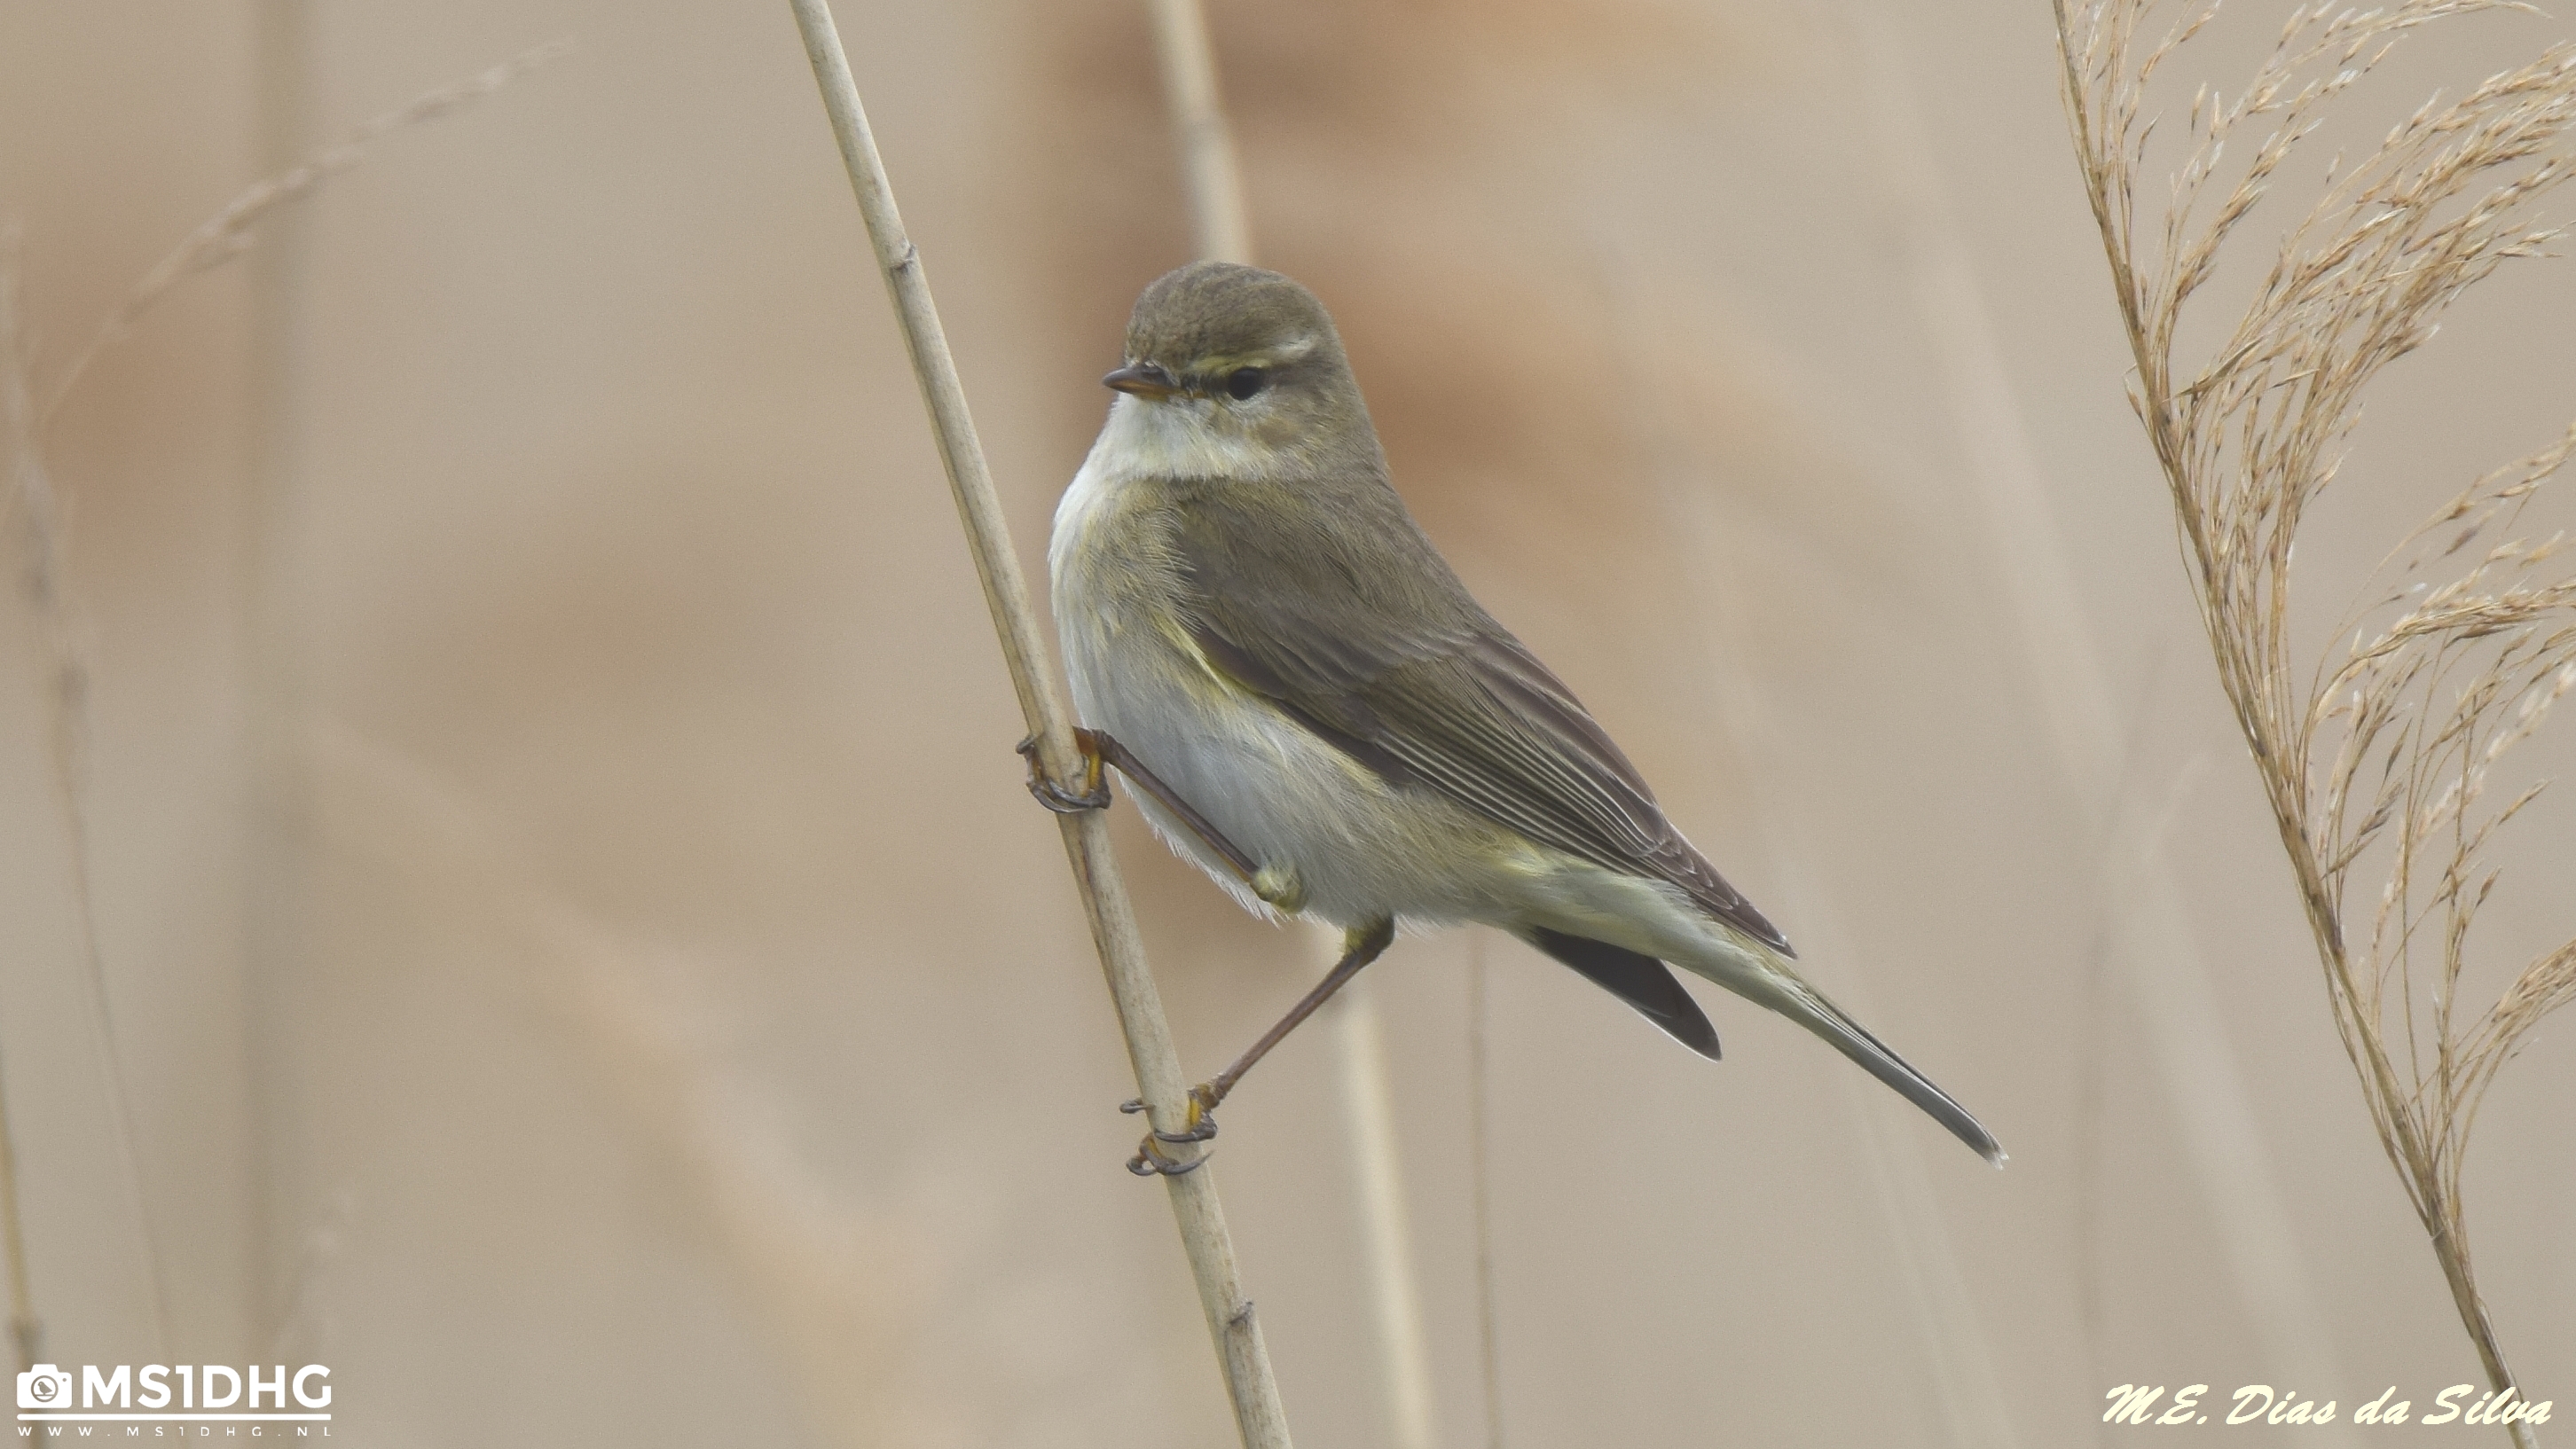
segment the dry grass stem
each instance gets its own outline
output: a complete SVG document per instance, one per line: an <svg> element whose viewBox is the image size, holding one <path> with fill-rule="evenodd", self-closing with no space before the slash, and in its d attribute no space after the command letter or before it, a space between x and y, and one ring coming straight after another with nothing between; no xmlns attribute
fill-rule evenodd
<svg viewBox="0 0 2576 1449"><path fill-rule="evenodd" d="M35 449L28 425L30 408L17 319L20 236L14 225L0 230L0 422L6 422L12 484L9 500L17 509L28 507L27 494L35 465ZM13 1134L9 1120L5 1070L0 1070L0 1236L0 1251L5 1251L9 1298L9 1331L17 1372L32 1367L41 1343L42 1325L35 1313L22 1221ZM31 551L40 559L48 552L40 544Z"/></svg>
<svg viewBox="0 0 2576 1449"><path fill-rule="evenodd" d="M35 361L27 344L18 290L20 245L15 225L0 234L0 423L6 423L10 482L6 503L28 533L24 586L46 648L54 777L63 814L75 917L76 950L87 978L87 1014L103 1069L123 1168L143 1230L142 1259L150 1287L158 1343L168 1343L167 1309L114 1032L97 932L87 792L89 665L69 599L66 509L45 462L44 433L96 360L180 283L237 257L253 242L253 225L276 206L297 198L362 160L366 144L392 131L453 113L569 49L560 41L533 50L364 123L339 144L243 191L144 274L38 399ZM13 1255L18 1243L14 1172L5 1187ZM24 1274L13 1258L13 1283Z"/></svg>
<svg viewBox="0 0 2576 1449"><path fill-rule="evenodd" d="M1971 251L1940 178L1941 160L1924 128L1899 41L1881 25L1853 21L1858 97L1870 116L1910 290L1926 335L1937 344L1945 405L1982 537L1991 549L2030 689L2046 724L2057 774L2106 866L2117 863L2096 897L2104 926L2086 978L2087 992L2098 992L2112 970L2141 1031L2244 1310L2274 1371L2317 1382L2342 1378L2310 1265L2210 980L2210 967L2191 931L2185 896L2146 801L2161 784L2145 769L2143 713L2113 689L2086 623L2073 566ZM2101 1138L2105 1060L2090 1052L2077 1112L2087 1169L2102 1165L2088 1150ZM2101 1259L2086 1255L2078 1302L2097 1306ZM2098 1318L2086 1312L2087 1343L2098 1345Z"/></svg>
<svg viewBox="0 0 2576 1449"><path fill-rule="evenodd" d="M826 0L791 0L827 112L904 336L1019 702L1043 766L1058 779L1074 778L1077 758L1070 719L1060 702L1051 667L918 253L905 232ZM1175 1131L1184 1123L1187 1090L1101 811L1057 816L1150 1123L1158 1131ZM1246 1449L1286 1449L1290 1442L1284 1411L1251 1301L1244 1295L1211 1169L1203 1166L1164 1179Z"/></svg>
<svg viewBox="0 0 2576 1449"><path fill-rule="evenodd" d="M1504 1449L1506 1422L1503 1414L1497 1314L1495 1304L1491 1225L1489 1012L1486 937L1480 931L1473 941L1468 969L1469 1145L1479 1332L1480 1391L1489 1449Z"/></svg>
<svg viewBox="0 0 2576 1449"><path fill-rule="evenodd" d="M1232 136L1219 95L1214 53L1200 0L1152 0L1153 21L1160 72L1191 203L1198 257L1251 264L1253 253L1247 205Z"/></svg>
<svg viewBox="0 0 2576 1449"><path fill-rule="evenodd" d="M2495 1075L2549 1012L2576 996L2576 940L2539 955L2482 1011L2461 1005L2471 924L2499 880L2489 855L2496 831L2537 796L2536 785L2493 805L2485 797L2495 767L2576 683L2576 584L2559 557L2564 539L2514 533L2525 504L2576 450L2576 433L2477 480L2393 549L2322 660L2299 660L2291 633L2293 544L2310 507L2335 477L2375 377L2429 339L2452 301L2508 260L2538 255L2558 235L2538 206L2576 173L2576 46L2564 45L2405 117L2356 165L2336 157L2315 200L2283 234L2240 315L2202 360L2177 355L2186 312L2330 103L2365 77L2410 30L2447 16L2510 7L2499 0L2412 0L2365 12L2299 4L2242 92L2197 90L2165 211L2141 224L2135 195L2156 123L2145 104L2154 74L2216 14L2191 9L2148 44L2152 0L2057 0L2066 105L2137 367L2131 397L2172 494L2190 576L2225 690L2253 755L2318 948L2335 1020L2385 1148L2426 1230L2493 1387L2513 1382L2473 1276L2459 1177L2479 1105Z"/></svg>
<svg viewBox="0 0 2576 1449"><path fill-rule="evenodd" d="M1401 1164L1397 1115L1376 994L1360 979L1336 994L1335 1022L1345 1134L1349 1139L1363 1235L1363 1250L1378 1340L1378 1362L1386 1404L1387 1449L1435 1449L1438 1439L1423 1310Z"/></svg>
<svg viewBox="0 0 2576 1449"><path fill-rule="evenodd" d="M0 1252L5 1252L9 1311L7 1327L14 1360L13 1373L32 1367L41 1348L42 1326L35 1313L19 1201L14 1143L8 1120L5 1088L0 1086Z"/></svg>
<svg viewBox="0 0 2576 1449"><path fill-rule="evenodd" d="M570 52L570 40L557 40L530 50L458 82L427 92L407 105L363 122L339 142L281 173L254 183L180 242L136 283L114 312L100 326L47 393L39 420L49 421L99 354L122 338L151 306L181 281L233 259L254 243L253 227L269 210L298 198L364 159L366 145L390 133L452 114L496 92L524 74Z"/></svg>
<svg viewBox="0 0 2576 1449"><path fill-rule="evenodd" d="M336 851L366 858L449 919L477 921L500 953L488 976L469 985L535 1010L558 1031L618 1117L631 1127L709 1245L722 1253L812 1408L815 1442L867 1447L939 1439L936 1411L917 1394L899 1325L918 1309L918 1277L905 1266L923 1253L914 1225L899 1215L861 1212L821 1180L770 1122L762 1086L728 1067L682 983L543 880L543 869L519 853L477 804L416 758L328 716L311 719L299 742L314 774L318 835Z"/></svg>
<svg viewBox="0 0 2576 1449"><path fill-rule="evenodd" d="M138 1226L138 1259L148 1286L157 1347L169 1344L165 1288L117 1045L98 936L87 792L89 666L68 598L65 508L43 457L43 418L35 409L21 293L21 235L13 223L0 231L0 424L7 432L9 484L5 503L27 534L22 583L43 645L52 780L64 834L76 959L83 976L84 1028L101 1070L119 1167ZM18 1215L14 1171L8 1184L12 1223Z"/></svg>

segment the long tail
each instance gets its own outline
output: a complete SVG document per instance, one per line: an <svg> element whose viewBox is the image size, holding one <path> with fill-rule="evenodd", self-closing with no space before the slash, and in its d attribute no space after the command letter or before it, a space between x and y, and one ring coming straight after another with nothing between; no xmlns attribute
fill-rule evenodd
<svg viewBox="0 0 2576 1449"><path fill-rule="evenodd" d="M1832 1045L1857 1064L1915 1104L1996 1167L2004 1166L2007 1156L1993 1135L1966 1109L1827 998L1799 978L1780 972L1771 974L1778 996L1765 1002Z"/></svg>
<svg viewBox="0 0 2576 1449"><path fill-rule="evenodd" d="M1731 932L1728 949L1693 960L1676 961L1741 996L1773 1010L1806 1028L1923 1110L1988 1161L2000 1168L2007 1158L1994 1136L1965 1108L1803 979L1793 966Z"/></svg>

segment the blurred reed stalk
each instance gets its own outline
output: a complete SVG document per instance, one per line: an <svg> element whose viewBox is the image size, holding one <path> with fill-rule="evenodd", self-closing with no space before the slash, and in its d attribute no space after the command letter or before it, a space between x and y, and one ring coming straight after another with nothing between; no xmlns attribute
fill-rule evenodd
<svg viewBox="0 0 2576 1449"><path fill-rule="evenodd" d="M1343 988L1334 1015L1346 1136L1351 1153L1383 1382L1386 1443L1393 1449L1433 1449L1438 1442L1422 1305L1403 1179L1393 1095L1379 1013L1373 994L1350 995L1356 983Z"/></svg>
<svg viewBox="0 0 2576 1449"><path fill-rule="evenodd" d="M170 1344L164 1280L113 1023L98 930L90 845L91 827L87 785L89 666L68 597L65 508L44 458L43 435L53 406L37 403L20 293L21 234L13 223L0 233L0 416L9 438L9 500L28 535L23 585L42 640L48 674L46 698L54 790L61 813L72 903L74 949L83 978L83 1017L90 1047L99 1063L120 1173L137 1223L138 1254L153 1318L156 1352ZM22 1277L15 1170L8 1184L13 1280ZM41 1333L29 1309L26 1339L30 1346ZM65 384L78 376L77 362Z"/></svg>
<svg viewBox="0 0 2576 1449"><path fill-rule="evenodd" d="M544 868L515 848L476 800L417 758L329 716L318 716L300 734L314 802L311 830L324 848L378 859L386 876L444 919L471 925L487 943L452 984L484 1002L530 1009L555 1032L652 1154L654 1171L719 1254L811 1406L814 1441L861 1449L944 1439L923 1417L902 1330L922 1288L905 1267L924 1252L909 1219L858 1213L822 1182L769 1122L763 1092L729 1071L706 1026L707 1012L600 921L543 882ZM327 1263L332 1229L325 1226L308 1245L298 1296Z"/></svg>
<svg viewBox="0 0 2576 1449"><path fill-rule="evenodd" d="M26 588L48 651L52 680L48 691L56 783L65 816L78 952L86 975L89 1028L101 1063L120 1160L140 1228L139 1258L146 1278L158 1345L171 1342L166 1295L109 1006L89 863L90 824L86 785L89 671L68 598L66 511L43 458L44 433L94 364L180 283L240 257L254 242L253 226L280 205L299 198L363 159L366 145L383 135L463 109L569 50L569 42L556 40L364 122L339 143L247 188L193 231L143 275L40 396L26 345L19 292L21 246L15 225L0 231L0 414L9 444L9 496L29 531ZM5 1121L0 1119L0 1175L12 1285L12 1332L23 1354L31 1355L39 1330L27 1298L15 1168Z"/></svg>
<svg viewBox="0 0 2576 1449"><path fill-rule="evenodd" d="M15 225L0 226L0 422L5 422L14 498L35 467L25 360L20 341L18 284L21 237ZM41 1344L42 1328L34 1309L23 1228L13 1132L8 1109L5 1062L0 1062L0 1252L5 1252L9 1297L9 1331L15 1362L13 1373L32 1368Z"/></svg>
<svg viewBox="0 0 2576 1449"><path fill-rule="evenodd" d="M917 251L906 235L826 0L790 0L910 356L1013 683L1042 768L1059 780L1078 776L1079 757L1000 508ZM1173 1132L1185 1123L1187 1088L1100 810L1056 816L1152 1129ZM1191 1171L1163 1175L1246 1449L1287 1449L1291 1439L1253 1305L1244 1295L1212 1174L1198 1147Z"/></svg>
<svg viewBox="0 0 2576 1449"><path fill-rule="evenodd" d="M2230 1045L2206 960L2189 927L2189 905L2165 849L2164 822L2181 796L2182 779L2158 780L2140 769L2138 725L2126 722L2090 632L2059 526L1967 243L1950 206L1895 35L1861 11L1850 19L1858 109L1871 117L1909 285L1923 328L1938 346L1939 376L1982 533L2002 565L1991 572L2011 603L2009 616L2058 775L2102 861L2103 947L2087 970L2086 993L2097 994L2106 956L2131 997L2239 1296L2273 1370L2311 1382L2343 1380L2333 1341L2241 1060ZM2086 1072L2077 1114L2086 1155L2077 1172L2089 1205L2099 1189L2099 1061ZM2078 1278L2083 1302L2097 1302L2096 1235L2087 1216ZM2345 1443L2356 1430L2338 1424L2319 1433L2319 1445ZM2099 1351L2098 1315L2085 1311L2089 1346Z"/></svg>
<svg viewBox="0 0 2576 1449"><path fill-rule="evenodd" d="M1199 258L1252 263L1253 257L1250 222L1232 136L1218 92L1218 70L1201 0L1152 0L1152 17L1158 60L1189 197Z"/></svg>
<svg viewBox="0 0 2576 1449"><path fill-rule="evenodd" d="M2474 1277L2460 1180L2468 1139L2487 1086L2548 1013L2576 996L2576 940L2540 954L2472 1021L2458 1020L2468 932L2500 874L2485 858L2493 833L2538 795L2536 783L2483 816L2476 808L2494 767L2576 683L2576 578L2544 575L2565 537L2503 539L2539 486L2576 452L2576 434L2480 477L2389 552L2303 682L2290 640L2291 552L2307 508L2334 478L2376 374L2429 339L2450 303L2509 259L2539 255L2561 232L2535 223L2536 204L2576 174L2576 45L2561 44L2446 103L2430 99L2350 167L2338 156L2319 195L2286 234L2225 341L2198 363L2175 357L2184 310L2215 271L2221 252L2331 101L2368 74L2406 32L2440 17L2515 6L2503 0L2412 0L2368 12L2300 4L2242 92L2197 91L2167 209L2141 237L2133 199L2154 122L2141 111L2154 72L2216 13L2190 9L2140 58L2139 33L2154 0L2055 0L2066 107L2137 369L2131 396L2174 501L2187 569L2224 688L2250 750L2317 947L2332 1012L2385 1150L2422 1224L2492 1387L2502 1396L2514 1383ZM2214 209L2202 213L2227 142L2249 121L2266 127ZM2535 1443L2527 1423L2507 1425L2517 1445ZM2347 905L2357 879L2367 903Z"/></svg>
<svg viewBox="0 0 2576 1449"><path fill-rule="evenodd" d="M1340 991L1331 1015L1339 1062L1345 1139L1351 1151L1379 1351L1390 1449L1433 1449L1437 1442L1428 1347L1406 1203L1392 1085L1375 993L1361 980ZM1254 264L1252 229L1237 155L1221 98L1217 60L1201 0L1154 0L1151 9L1157 56L1192 220L1198 258ZM1324 927L1308 928L1316 958L1328 968L1341 953L1340 933Z"/></svg>
<svg viewBox="0 0 2576 1449"><path fill-rule="evenodd" d="M1490 1019L1487 938L1480 933L1473 941L1468 969L1469 1158L1475 1250L1474 1263L1478 1303L1480 1386L1488 1449L1505 1449L1505 1422L1502 1405L1498 1321L1494 1306L1490 1186Z"/></svg>
<svg viewBox="0 0 2576 1449"><path fill-rule="evenodd" d="M5 1089L0 1089L0 1251L5 1251L9 1301L8 1331L14 1359L13 1374L32 1367L41 1348L42 1326L34 1310L21 1214L13 1136L9 1126Z"/></svg>

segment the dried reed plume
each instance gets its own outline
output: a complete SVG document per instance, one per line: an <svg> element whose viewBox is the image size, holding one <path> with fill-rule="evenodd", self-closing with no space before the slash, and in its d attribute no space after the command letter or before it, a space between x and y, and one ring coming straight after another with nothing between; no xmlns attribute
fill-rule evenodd
<svg viewBox="0 0 2576 1449"><path fill-rule="evenodd" d="M2155 120L2141 109L2156 69L2212 19L2216 6L2188 11L2143 53L2139 41L2154 0L2056 0L2065 102L2137 367L2131 398L2172 493L2190 577L2221 676L2270 803L2319 952L2335 1020L2385 1148L2425 1228L2493 1388L2513 1382L2474 1280L2459 1180L2469 1135L2487 1086L2548 1012L2576 995L2576 940L2533 959L2494 1003L2466 1020L2458 1002L2471 924L2499 879L2486 854L2497 829L2536 797L2536 784L2495 808L2481 804L2494 767L2576 683L2576 579L2546 569L2565 540L2513 535L2522 507L2576 449L2576 435L2479 478L2388 554L2314 666L2295 658L2290 628L2292 547L2307 510L2337 473L2368 386L2384 367L2427 341L2450 303L2508 259L2537 255L2559 233L2535 220L2541 200L2576 174L2576 46L2560 45L2446 103L2428 100L2354 167L2330 166L2322 193L2285 236L2226 339L2199 362L2175 356L2185 310L2325 109L2417 26L2506 0L2411 0L2363 13L2302 3L2241 94L2197 91L2166 211L2141 233L2134 194ZM2222 193L2216 183L2228 145L2250 127L2258 138Z"/></svg>

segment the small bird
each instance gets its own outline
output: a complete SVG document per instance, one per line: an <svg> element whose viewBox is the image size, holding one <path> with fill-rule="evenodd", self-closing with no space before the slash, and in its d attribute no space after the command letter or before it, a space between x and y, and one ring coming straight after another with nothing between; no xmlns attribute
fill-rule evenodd
<svg viewBox="0 0 2576 1449"><path fill-rule="evenodd" d="M1391 942L1395 926L1483 922L1513 934L1608 990L1693 1051L1717 1058L1717 1033L1665 964L1677 965L1804 1026L1903 1095L1997 1166L2005 1154L1972 1115L1804 980L1786 938L1671 825L1643 778L1570 690L1472 597L1401 502L1333 321L1315 295L1284 275L1243 265L1199 261L1153 281L1134 305L1107 422L1056 510L1049 553L1053 603L1090 774L1079 792L1032 770L1032 792L1059 811L1105 805L1104 760L1138 787L1140 809L1168 842L1258 914L1312 918L1344 929L1344 953L1324 982L1225 1072L1193 1091L1186 1130L1148 1135L1130 1168L1144 1175L1196 1166L1159 1145L1212 1137L1214 1108L1258 1059Z"/></svg>

